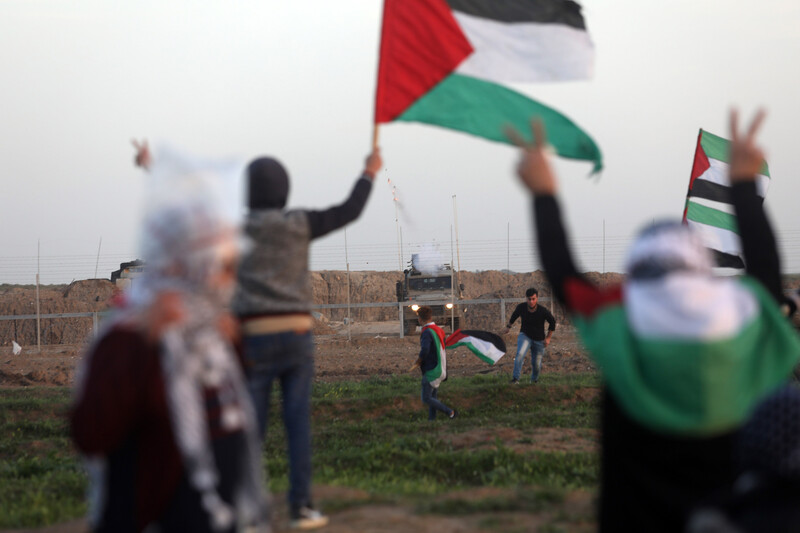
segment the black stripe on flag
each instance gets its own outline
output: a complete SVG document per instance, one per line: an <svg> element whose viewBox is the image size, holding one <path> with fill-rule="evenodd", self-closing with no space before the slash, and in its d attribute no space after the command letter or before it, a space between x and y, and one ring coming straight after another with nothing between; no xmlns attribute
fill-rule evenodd
<svg viewBox="0 0 800 533"><path fill-rule="evenodd" d="M737 255L729 254L714 249L710 249L713 255L714 261L717 267L724 268L745 269L745 264L741 257Z"/></svg>
<svg viewBox="0 0 800 533"><path fill-rule="evenodd" d="M498 335L490 332L478 330L462 330L461 333L466 336L470 336L485 341L492 343L496 348L505 353L506 351L506 346L504 340Z"/></svg>
<svg viewBox="0 0 800 533"><path fill-rule="evenodd" d="M447 0L451 9L465 14L505 23L522 23L526 22L560 24L586 31L585 21L581 13L581 6L572 0Z"/></svg>
<svg viewBox="0 0 800 533"><path fill-rule="evenodd" d="M690 193L690 197L701 198L727 204L731 204L731 200L730 187L700 179L696 179L693 184Z"/></svg>
<svg viewBox="0 0 800 533"><path fill-rule="evenodd" d="M695 180L689 193L689 197L701 198L721 203L732 204L730 187L716 183L701 179ZM764 197L758 196L760 202L763 203Z"/></svg>

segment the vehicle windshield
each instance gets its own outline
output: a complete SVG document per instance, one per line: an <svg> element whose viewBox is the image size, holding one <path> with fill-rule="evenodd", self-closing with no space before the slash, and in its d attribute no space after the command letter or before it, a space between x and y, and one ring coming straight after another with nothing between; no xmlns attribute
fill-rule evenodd
<svg viewBox="0 0 800 533"><path fill-rule="evenodd" d="M422 291L451 289L451 276L443 276L441 277L435 277L413 278L409 279L409 288L412 290Z"/></svg>

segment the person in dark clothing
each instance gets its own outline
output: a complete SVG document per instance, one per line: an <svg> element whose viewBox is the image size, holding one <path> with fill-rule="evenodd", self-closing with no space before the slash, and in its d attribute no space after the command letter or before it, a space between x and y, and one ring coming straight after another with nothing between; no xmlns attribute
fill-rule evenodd
<svg viewBox="0 0 800 533"><path fill-rule="evenodd" d="M238 284L232 306L233 311L242 321L244 355L250 390L257 413L260 435L264 435L267 427L273 381L279 380L281 385L283 416L288 442L290 481L288 496L292 528L308 529L325 526L329 519L313 507L311 493L311 455L310 403L312 378L314 372L311 305L312 295L308 264L309 248L312 241L337 229L356 219L364 209L375 175L383 166L378 148L366 160L365 168L345 202L324 210L285 209L289 190L289 178L285 169L276 159L265 157L255 159L248 167L248 212L244 231L253 246L243 260L238 271Z"/></svg>
<svg viewBox="0 0 800 533"><path fill-rule="evenodd" d="M761 114L743 137L738 131L734 112L731 122L730 190L737 215L748 275L741 279L713 277L711 255L690 228L678 223L657 223L642 232L631 247L626 264L627 278L621 287L598 288L577 271L571 255L556 196L556 179L547 159L543 126L534 121L534 143L528 144L515 132L508 132L523 149L518 175L531 192L539 251L553 292L569 311L584 344L603 372L601 476L599 530L605 532L630 531L666 532L683 531L691 509L711 493L730 484L735 474L732 453L736 434L758 401L785 382L800 353L800 342L778 308L780 273L774 238L755 189L754 180L764 157L753 141Z"/></svg>
<svg viewBox="0 0 800 533"><path fill-rule="evenodd" d="M709 498L692 515L685 533L794 533L800 530L800 432L800 390L795 386L785 386L762 401L739 433L735 447L735 457L740 474L730 488Z"/></svg>
<svg viewBox="0 0 800 533"><path fill-rule="evenodd" d="M438 400L438 387L447 378L446 367L445 332L432 321L432 309L427 306L421 306L417 312L419 323L422 328L420 338L420 353L415 365L419 367L422 374L421 393L422 402L429 407L429 420L435 420L437 411L443 412L451 419L457 417L457 411L450 408Z"/></svg>
<svg viewBox="0 0 800 533"><path fill-rule="evenodd" d="M526 302L518 304L507 323L504 333L506 335L517 318L521 318L521 326L517 344L512 380L511 384L518 384L521 372L527 352L530 351L532 364L531 383L538 382L543 357L545 349L549 344L557 323L551 312L543 306L538 304L538 289L529 287L526 292ZM543 329L546 321L549 325L546 336Z"/></svg>

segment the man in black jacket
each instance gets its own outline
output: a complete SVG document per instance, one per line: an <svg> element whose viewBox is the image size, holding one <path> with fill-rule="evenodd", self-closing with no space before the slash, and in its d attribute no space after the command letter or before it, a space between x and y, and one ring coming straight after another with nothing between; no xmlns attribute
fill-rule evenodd
<svg viewBox="0 0 800 533"><path fill-rule="evenodd" d="M526 292L526 302L518 304L506 326L504 333L508 333L512 325L518 317L521 318L521 327L518 339L512 380L511 384L518 384L522 368L527 352L531 352L532 371L531 376L531 383L538 382L544 351L549 344L557 323L551 312L543 306L538 304L538 290L530 287ZM544 322L549 324L547 334L544 333Z"/></svg>

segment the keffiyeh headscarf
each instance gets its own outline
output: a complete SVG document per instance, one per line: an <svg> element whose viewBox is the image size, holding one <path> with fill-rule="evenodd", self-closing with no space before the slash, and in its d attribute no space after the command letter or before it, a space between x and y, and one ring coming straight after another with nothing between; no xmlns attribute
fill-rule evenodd
<svg viewBox="0 0 800 533"><path fill-rule="evenodd" d="M256 419L240 365L230 343L219 331L217 322L230 298L233 286L220 286L212 281L222 270L229 269L241 250L240 238L235 223L218 202L216 170L168 153L155 160L151 173L152 189L142 225L141 248L146 267L143 276L134 281L125 306L107 327L111 328L120 323L140 320L148 311L158 296L166 291L179 294L185 316L181 322L169 327L161 337L161 364L172 428L190 485L200 494L203 507L208 512L215 530L226 530L234 524L261 527L253 531L268 531L268 512ZM208 428L204 396L205 388L217 389L220 401L222 431L230 433L242 431L241 470L235 475L238 482L232 506L223 501L216 490L219 479Z"/></svg>
<svg viewBox="0 0 800 533"><path fill-rule="evenodd" d="M676 222L660 222L643 229L631 247L626 262L627 281L624 286L624 296L628 319L633 331L651 338L696 339L699 333L706 341L734 335L759 310L756 298L732 278L714 277L712 256L697 235L687 226Z"/></svg>

